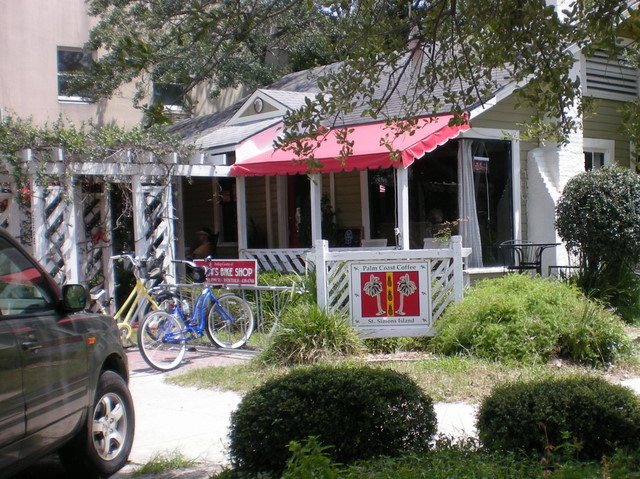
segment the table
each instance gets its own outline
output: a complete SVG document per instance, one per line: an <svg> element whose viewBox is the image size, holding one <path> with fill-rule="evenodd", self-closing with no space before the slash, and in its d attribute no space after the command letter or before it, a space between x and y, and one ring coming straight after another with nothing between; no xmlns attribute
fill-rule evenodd
<svg viewBox="0 0 640 479"><path fill-rule="evenodd" d="M528 270L535 270L538 275L542 275L542 258L543 252L547 249L558 246L561 243L538 243L522 240L511 240L500 243L500 250L502 251L506 267L510 271L516 271L520 272Z"/></svg>

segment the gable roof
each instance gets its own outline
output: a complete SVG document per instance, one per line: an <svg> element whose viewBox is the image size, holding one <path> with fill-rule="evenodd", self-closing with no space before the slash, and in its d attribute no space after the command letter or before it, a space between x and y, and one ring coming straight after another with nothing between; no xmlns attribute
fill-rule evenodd
<svg viewBox="0 0 640 479"><path fill-rule="evenodd" d="M336 63L286 75L277 81L256 91L223 111L181 121L167 128L168 132L181 135L184 142L193 143L200 149L207 150L232 151L234 146L277 123L288 110L294 110L304 105L305 101L319 93L318 82L319 78L339 68L341 64ZM411 95L413 86L408 74L397 79L391 74L381 80L374 94L376 100L384 97L388 85L393 83L396 89L388 99L380 116L403 117L405 97ZM340 115L330 126L352 126L372 123L371 116L364 114L366 106L361 106L352 112ZM493 98L500 93L510 92L512 83L506 70L495 70L492 77L496 87ZM450 105L444 104L440 112L413 112L413 116L422 117L450 113ZM431 93L434 97L444 99L443 88L437 88ZM470 111L479 106L490 107L491 103L478 102L468 107ZM463 84L459 88L467 88L470 84ZM256 102L262 105L260 112Z"/></svg>

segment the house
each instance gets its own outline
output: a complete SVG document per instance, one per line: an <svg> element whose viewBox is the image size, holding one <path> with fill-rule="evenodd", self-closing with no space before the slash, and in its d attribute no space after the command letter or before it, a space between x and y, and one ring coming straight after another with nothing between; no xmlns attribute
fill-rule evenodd
<svg viewBox="0 0 640 479"><path fill-rule="evenodd" d="M335 246L345 246L344 232L365 239L377 238L404 249L421 248L443 222L457 222L464 245L474 250L466 265L475 273L501 272L504 261L499 246L506 239L524 239L542 243L559 243L554 227L555 205L568 179L583 171L611 164L630 166L634 163L632 146L620 131L622 117L619 106L638 97L637 71L600 53L587 59L577 51L575 73L580 77L584 94L598 99L595 114L583 119L582 129L573 133L567 146L539 146L519 139L520 125L530 117L530 112L516 109L515 86L506 76L497 76L499 85L492 97L468 110L469 125L464 128L449 128L444 116L435 129L430 117L406 146L404 166L378 162L373 155L347 158L345 165L328 165L340 151L328 138L318 150L325 164L324 172L305 176L306 165L295 164L293 154L273 149L272 142L280 135L282 115L289 109L295 109L318 91L314 80L333 65L288 75L272 85L257 91L228 110L175 124L170 130L197 144L202 160L228 166L229 174L213 180L212 188L220 192L213 214L215 229L221 233L220 251L231 256L237 255L235 238L240 252L250 249L311 247L312 241L322 236L318 224L313 232L308 221L315 207L318 218L323 206L330 208L339 234L331 238ZM357 112L343 119L343 125L353 129L354 150L374 147L386 132L382 123L372 123ZM247 219L236 226L224 210L242 181L246 196L241 210ZM542 271L547 274L548 266L568 264L570 260L562 246L545 251ZM315 205L309 190L316 189Z"/></svg>

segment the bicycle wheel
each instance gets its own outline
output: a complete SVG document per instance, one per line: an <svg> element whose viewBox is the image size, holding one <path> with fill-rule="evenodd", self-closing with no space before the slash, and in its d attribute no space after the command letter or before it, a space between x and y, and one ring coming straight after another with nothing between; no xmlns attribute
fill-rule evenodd
<svg viewBox="0 0 640 479"><path fill-rule="evenodd" d="M246 344L254 329L254 319L252 311L248 303L243 299L231 293L218 297L218 303L211 308L208 315L206 328L207 334L212 342L219 347L224 348L238 348Z"/></svg>
<svg viewBox="0 0 640 479"><path fill-rule="evenodd" d="M146 316L141 325L138 332L138 344L141 355L147 364L156 370L167 371L176 368L181 362L186 352L185 325L180 317L161 311L153 311Z"/></svg>

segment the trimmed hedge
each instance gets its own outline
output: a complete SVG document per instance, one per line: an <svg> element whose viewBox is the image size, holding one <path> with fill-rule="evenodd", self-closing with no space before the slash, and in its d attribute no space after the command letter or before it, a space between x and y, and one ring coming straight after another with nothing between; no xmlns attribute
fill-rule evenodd
<svg viewBox="0 0 640 479"><path fill-rule="evenodd" d="M605 455L611 455L617 447L630 448L640 448L640 400L631 389L611 384L602 378L585 376L566 377L515 383L496 387L482 403L479 410L477 424L480 439L487 448L493 450L533 452L541 455L547 446L557 447L567 442L574 444L580 458L599 460Z"/></svg>
<svg viewBox="0 0 640 479"><path fill-rule="evenodd" d="M231 417L230 454L232 462L238 470L254 473L265 472L281 473L291 453L287 446L292 441L301 441L310 436L316 436L321 444L332 447L327 450L333 461L346 464L359 459L366 459L381 455L396 456L408 451L426 450L436 430L436 419L432 401L409 377L393 371L359 367L310 366L297 369L281 377L270 380L247 394Z"/></svg>
<svg viewBox="0 0 640 479"><path fill-rule="evenodd" d="M468 291L462 301L447 308L442 317L435 323L438 333L429 344L436 353L451 355L466 354L497 361L526 363L545 362L555 357L560 357L582 364L602 366L627 356L632 350L631 343L624 330L624 325L620 319L600 304L585 297L577 287L551 279L518 274L509 274L502 278L483 280Z"/></svg>

